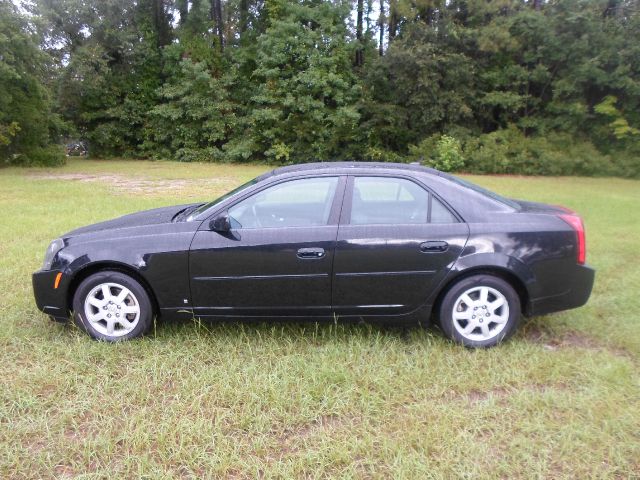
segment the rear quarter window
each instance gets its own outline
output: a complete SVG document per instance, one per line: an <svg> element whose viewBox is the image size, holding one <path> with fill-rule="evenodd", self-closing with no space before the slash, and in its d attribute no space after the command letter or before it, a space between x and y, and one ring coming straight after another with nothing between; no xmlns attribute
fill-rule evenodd
<svg viewBox="0 0 640 480"><path fill-rule="evenodd" d="M430 223L442 224L443 223L457 223L458 221L456 217L450 212L448 208L443 205L439 200L432 195L431 202L430 219Z"/></svg>

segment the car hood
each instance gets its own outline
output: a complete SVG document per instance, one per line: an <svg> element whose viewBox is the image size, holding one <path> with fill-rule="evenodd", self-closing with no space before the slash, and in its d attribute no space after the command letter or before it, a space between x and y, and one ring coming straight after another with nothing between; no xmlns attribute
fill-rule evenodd
<svg viewBox="0 0 640 480"><path fill-rule="evenodd" d="M176 215L188 208L199 205L201 203L194 203L153 209L130 214L114 219L90 225L73 230L62 236L69 237L102 231L161 224L171 223Z"/></svg>

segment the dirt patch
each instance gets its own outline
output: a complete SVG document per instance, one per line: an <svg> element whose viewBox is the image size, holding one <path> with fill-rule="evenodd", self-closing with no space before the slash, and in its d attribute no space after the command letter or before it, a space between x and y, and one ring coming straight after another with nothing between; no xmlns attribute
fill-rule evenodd
<svg viewBox="0 0 640 480"><path fill-rule="evenodd" d="M542 393L554 390L566 390L569 386L561 382L547 385L537 384L528 384L510 387L506 386L495 387L487 390L482 390L474 389L462 392L452 391L442 396L441 398L448 401L464 401L473 404L481 403L490 399L494 399L501 400L519 392Z"/></svg>
<svg viewBox="0 0 640 480"><path fill-rule="evenodd" d="M75 417L74 421L74 425L70 426L65 429L63 434L66 441L74 441L82 443L94 436L94 430L92 426L93 417L91 413L85 412Z"/></svg>
<svg viewBox="0 0 640 480"><path fill-rule="evenodd" d="M26 448L34 455L36 455L48 448L47 441L39 434L35 434L27 440L26 444Z"/></svg>
<svg viewBox="0 0 640 480"><path fill-rule="evenodd" d="M330 430L344 422L341 418L335 415L324 415L314 420L310 423L302 425L296 428L285 430L280 437L281 443L286 443L290 440L295 439L304 439L319 431Z"/></svg>
<svg viewBox="0 0 640 480"><path fill-rule="evenodd" d="M561 336L558 340L553 340L549 343L552 345L556 344L559 346L566 346L589 349L597 349L603 347L596 340L581 333L573 331L570 331L565 334Z"/></svg>
<svg viewBox="0 0 640 480"><path fill-rule="evenodd" d="M492 397L497 398L503 398L509 395L510 390L506 388L502 387L498 387L488 391L472 390L468 392L463 394L453 395L452 398L465 398L468 402L473 404L482 402Z"/></svg>
<svg viewBox="0 0 640 480"><path fill-rule="evenodd" d="M75 476L75 472L71 466L61 464L56 466L54 470L56 476L62 478L70 478L74 476Z"/></svg>
<svg viewBox="0 0 640 480"><path fill-rule="evenodd" d="M172 180L139 178L115 174L103 174L67 173L63 174L53 173L34 173L29 177L39 180L54 180L73 181L87 183L97 183L119 194L163 194L174 191L193 190L209 190L216 187L217 185L221 186L229 183L229 179L220 179L210 178L201 180L199 179L180 179Z"/></svg>
<svg viewBox="0 0 640 480"><path fill-rule="evenodd" d="M355 418L333 415L323 415L310 422L294 427L286 429L280 432L274 431L273 434L276 438L276 445L267 453L266 458L268 462L276 462L282 459L283 456L298 452L303 447L306 440L320 433L332 431L354 422Z"/></svg>
<svg viewBox="0 0 640 480"><path fill-rule="evenodd" d="M543 345L545 349L553 351L565 348L576 348L595 351L605 351L616 356L634 358L627 350L621 348L608 345L600 341L581 332L571 330L561 333L557 333L538 325L529 325L524 329L522 334L527 341L534 343Z"/></svg>

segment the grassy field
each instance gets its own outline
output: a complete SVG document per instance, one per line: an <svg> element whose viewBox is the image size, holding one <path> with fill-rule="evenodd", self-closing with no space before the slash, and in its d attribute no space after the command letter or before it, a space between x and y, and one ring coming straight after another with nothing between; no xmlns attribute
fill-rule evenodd
<svg viewBox="0 0 640 480"><path fill-rule="evenodd" d="M640 272L640 182L615 179L494 177L469 177L474 181L510 196L565 205L583 214L587 226L588 261L598 269L595 290L586 308L529 320L510 342L488 351L470 351L447 342L437 330L398 329L359 325L197 323L159 324L154 334L142 340L113 345L93 341L73 328L52 323L34 307L29 274L40 266L48 241L73 228L145 208L209 199L265 170L259 166L196 165L156 162L74 160L61 169L0 169L0 474L0 478L308 478L638 478L640 474Z"/></svg>

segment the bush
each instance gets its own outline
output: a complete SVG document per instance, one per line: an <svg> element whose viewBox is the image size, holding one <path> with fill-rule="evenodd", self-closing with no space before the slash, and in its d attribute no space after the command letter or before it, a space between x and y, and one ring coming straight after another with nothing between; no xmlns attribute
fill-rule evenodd
<svg viewBox="0 0 640 480"><path fill-rule="evenodd" d="M38 147L32 148L23 153L17 153L6 156L4 160L5 164L21 166L59 166L65 164L65 156L63 147L56 145L45 147Z"/></svg>
<svg viewBox="0 0 640 480"><path fill-rule="evenodd" d="M618 175L633 178L640 178L640 146L630 145L623 149L606 153L599 150L590 140L578 138L565 133L553 133L546 135L526 136L512 124L508 128L476 136L462 130L455 132L455 136L448 134L438 134L427 137L418 144L409 146L408 161L418 161L443 171L458 171L462 169L471 173L490 174L555 175L603 176Z"/></svg>
<svg viewBox="0 0 640 480"><path fill-rule="evenodd" d="M513 125L508 128L466 140L463 149L467 171L475 173L512 174L535 175L613 175L620 174L620 169L613 163L610 155L603 154L588 140L575 139L568 134L552 134L545 136L527 137Z"/></svg>
<svg viewBox="0 0 640 480"><path fill-rule="evenodd" d="M378 147L369 147L364 154L364 160L368 161L385 162L395 162L400 163L404 161L403 157L397 153L393 151Z"/></svg>
<svg viewBox="0 0 640 480"><path fill-rule="evenodd" d="M185 147L179 149L175 152L174 157L177 161L184 162L217 162L222 160L222 153L217 147L201 148L202 149Z"/></svg>
<svg viewBox="0 0 640 480"><path fill-rule="evenodd" d="M416 146L412 144L409 148L410 158L442 171L448 172L460 170L465 163L460 141L453 137L448 135L434 135L425 139Z"/></svg>

